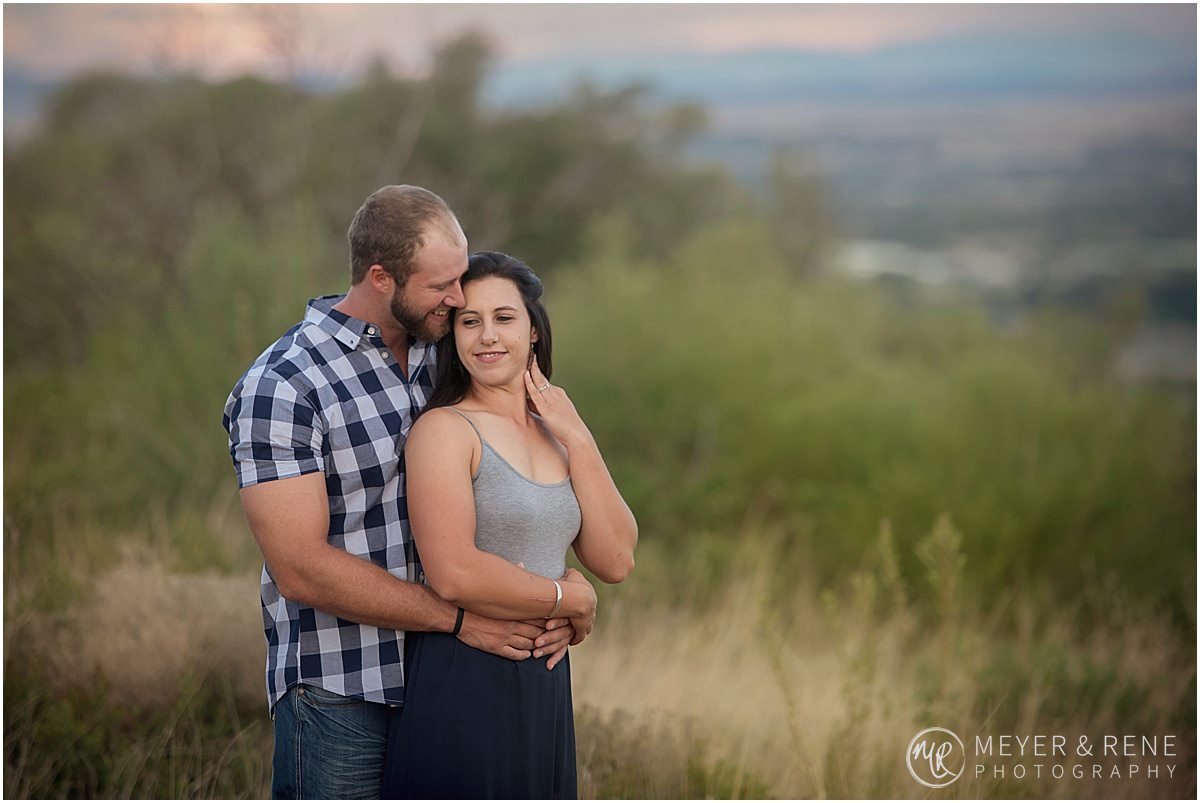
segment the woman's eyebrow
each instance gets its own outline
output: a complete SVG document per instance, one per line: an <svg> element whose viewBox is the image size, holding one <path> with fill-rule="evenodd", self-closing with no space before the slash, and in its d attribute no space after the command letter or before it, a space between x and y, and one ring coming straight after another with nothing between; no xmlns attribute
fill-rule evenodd
<svg viewBox="0 0 1200 803"><path fill-rule="evenodd" d="M504 311L510 311L514 312L518 309L512 306L505 305L503 306L497 307L492 310L493 313ZM471 314L479 315L481 313L473 309L467 308L458 310L458 315Z"/></svg>

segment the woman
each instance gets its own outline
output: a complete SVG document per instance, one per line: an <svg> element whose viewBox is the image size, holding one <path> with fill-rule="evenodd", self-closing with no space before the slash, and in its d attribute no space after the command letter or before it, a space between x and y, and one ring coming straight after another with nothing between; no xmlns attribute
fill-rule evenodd
<svg viewBox="0 0 1200 803"><path fill-rule="evenodd" d="M491 252L473 255L462 281L466 305L455 312L451 333L439 346L437 385L428 409L413 427L406 445L409 514L427 581L440 596L472 612L496 618L544 621L557 616L570 618L577 644L590 632L595 614L595 592L580 572L565 569L565 553L570 545L583 565L607 583L621 582L632 568L637 524L612 480L593 439L563 389L551 385L551 333L538 278L526 264L503 254ZM449 633L416 633L406 637L406 703L392 717L384 798L576 798L575 749L567 648L548 660L508 660L467 646ZM513 659L530 656L513 648Z"/></svg>

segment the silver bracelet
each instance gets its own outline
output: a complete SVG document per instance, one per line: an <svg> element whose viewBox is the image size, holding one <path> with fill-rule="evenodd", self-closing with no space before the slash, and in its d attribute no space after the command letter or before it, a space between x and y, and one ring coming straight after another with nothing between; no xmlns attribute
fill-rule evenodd
<svg viewBox="0 0 1200 803"><path fill-rule="evenodd" d="M563 594L561 584L556 580L552 580L556 590L556 599L555 604L552 610L548 615L547 618L554 618L560 610L562 604Z"/></svg>

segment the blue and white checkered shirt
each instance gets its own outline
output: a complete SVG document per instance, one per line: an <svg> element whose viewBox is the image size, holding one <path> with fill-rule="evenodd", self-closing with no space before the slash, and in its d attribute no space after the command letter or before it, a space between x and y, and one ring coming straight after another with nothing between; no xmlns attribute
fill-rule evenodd
<svg viewBox="0 0 1200 803"><path fill-rule="evenodd" d="M384 568L398 578L418 580L420 570L409 527L403 455L406 436L431 392L436 345L410 340L407 380L375 326L331 309L344 296L328 296L310 300L305 318L259 356L235 386L226 403L223 418L240 487L323 471L329 499L328 543ZM264 563L260 591L268 650L266 673L269 706L273 706L291 686L303 681L344 696L391 704L403 703L403 632L358 624L283 598Z"/></svg>

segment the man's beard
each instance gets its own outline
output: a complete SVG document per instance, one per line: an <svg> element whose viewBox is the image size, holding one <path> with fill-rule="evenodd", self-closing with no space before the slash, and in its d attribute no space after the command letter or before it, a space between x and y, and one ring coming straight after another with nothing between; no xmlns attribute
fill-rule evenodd
<svg viewBox="0 0 1200 803"><path fill-rule="evenodd" d="M436 342L442 339L450 331L450 315L440 318L433 317L426 313L422 313L407 305L401 288L397 287L392 297L390 307L392 315L405 331L418 340L425 342Z"/></svg>

